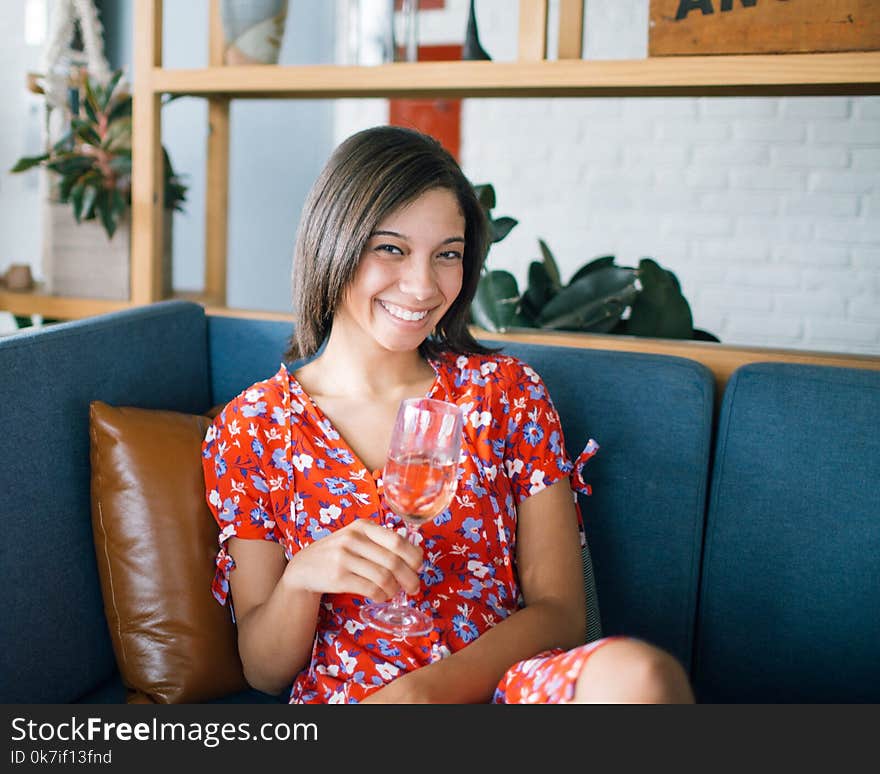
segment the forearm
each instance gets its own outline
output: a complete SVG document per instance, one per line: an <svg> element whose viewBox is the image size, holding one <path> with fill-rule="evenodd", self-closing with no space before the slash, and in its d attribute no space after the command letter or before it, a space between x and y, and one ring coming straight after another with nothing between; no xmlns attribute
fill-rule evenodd
<svg viewBox="0 0 880 774"><path fill-rule="evenodd" d="M518 661L532 657L544 650L555 647L568 649L584 643L585 615L582 608L574 610L570 604L552 600L536 602L520 610L487 631L471 644L442 660L431 664L406 675L383 689L374 696L373 701L444 703L482 703L490 701L497 685L508 669Z"/></svg>
<svg viewBox="0 0 880 774"><path fill-rule="evenodd" d="M251 609L245 617L237 621L239 651L246 679L251 686L270 694L277 694L290 684L293 678L309 661L313 645L321 595L287 587L282 577L273 592L264 603Z"/></svg>
<svg viewBox="0 0 880 774"><path fill-rule="evenodd" d="M583 613L579 611L572 613L570 608L558 602L548 600L534 603L518 611L485 633L471 644L435 665L438 669L438 679L434 689L442 694L437 703L477 703L490 701L498 683L510 667L518 661L532 657L544 650L555 647L568 649L583 643L585 629Z"/></svg>

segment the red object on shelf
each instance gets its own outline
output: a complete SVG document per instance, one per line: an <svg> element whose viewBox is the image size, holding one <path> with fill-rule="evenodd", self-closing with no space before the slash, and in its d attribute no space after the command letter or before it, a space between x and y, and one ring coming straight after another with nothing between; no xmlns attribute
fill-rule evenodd
<svg viewBox="0 0 880 774"><path fill-rule="evenodd" d="M389 124L416 129L435 138L459 161L461 127L461 99L389 99ZM462 44L442 45L418 46L418 61L448 61L461 59ZM419 8L426 8L425 0L423 0Z"/></svg>
<svg viewBox="0 0 880 774"><path fill-rule="evenodd" d="M419 0L418 7L418 11L444 9L445 7L445 0ZM401 10L401 0L395 0L395 10Z"/></svg>

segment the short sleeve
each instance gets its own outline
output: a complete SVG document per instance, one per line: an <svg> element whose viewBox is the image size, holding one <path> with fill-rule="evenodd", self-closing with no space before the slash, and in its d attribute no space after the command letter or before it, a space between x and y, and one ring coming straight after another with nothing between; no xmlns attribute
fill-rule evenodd
<svg viewBox="0 0 880 774"><path fill-rule="evenodd" d="M216 560L216 570L212 588L215 597L222 605L227 601L229 590L229 574L234 567L234 561L224 548L225 542L232 537L280 542L282 533L278 523L283 504L273 493L287 490L289 467L282 428L284 412L270 383L262 383L251 388L232 400L215 419L207 432L202 448L202 460L208 505L220 529L218 539L220 547Z"/></svg>
<svg viewBox="0 0 880 774"><path fill-rule="evenodd" d="M513 360L506 391L507 411L507 426L505 450L505 464L517 504L548 487L560 479L570 475L574 467L566 451L561 421L542 378L529 365Z"/></svg>

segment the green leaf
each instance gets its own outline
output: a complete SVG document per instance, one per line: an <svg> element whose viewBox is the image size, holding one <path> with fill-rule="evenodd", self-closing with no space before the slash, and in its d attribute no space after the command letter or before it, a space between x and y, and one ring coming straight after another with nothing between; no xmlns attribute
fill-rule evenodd
<svg viewBox="0 0 880 774"><path fill-rule="evenodd" d="M99 101L94 90L94 85L91 78L87 77L84 84L85 98L83 101L83 106L90 121L94 124L98 123L98 115L101 111Z"/></svg>
<svg viewBox="0 0 880 774"><path fill-rule="evenodd" d="M73 213L75 219L77 223L81 222L82 211L83 207L84 187L81 182L77 182L71 189L69 198L72 205Z"/></svg>
<svg viewBox="0 0 880 774"><path fill-rule="evenodd" d="M519 300L519 291L515 277L509 272L501 270L496 270L488 272L481 276L475 297L471 306L471 311L474 322L485 329L491 331L502 331L509 327L515 318Z"/></svg>
<svg viewBox="0 0 880 774"><path fill-rule="evenodd" d="M121 153L109 161L110 168L119 176L131 176L132 162L130 151L129 153Z"/></svg>
<svg viewBox="0 0 880 774"><path fill-rule="evenodd" d="M98 122L98 118L94 108L86 99L82 103L84 109L87 117L90 122L96 125Z"/></svg>
<svg viewBox="0 0 880 774"><path fill-rule="evenodd" d="M503 216L497 219L490 219L491 242L498 242L505 238L509 233L519 222L515 219L507 216Z"/></svg>
<svg viewBox="0 0 880 774"><path fill-rule="evenodd" d="M128 96L115 104L110 111L108 115L108 125L112 125L116 121L132 116L132 100L130 96Z"/></svg>
<svg viewBox="0 0 880 774"><path fill-rule="evenodd" d="M569 285L592 272L597 270L614 266L615 257L611 255L595 258L577 270L570 280Z"/></svg>
<svg viewBox="0 0 880 774"><path fill-rule="evenodd" d="M49 158L49 154L45 153L37 156L25 157L20 158L10 170L11 173L18 173L32 168L39 165Z"/></svg>
<svg viewBox="0 0 880 774"><path fill-rule="evenodd" d="M99 190L97 186L91 185L84 186L84 192L82 198L81 211L83 219L89 219L94 217L94 207Z"/></svg>
<svg viewBox="0 0 880 774"><path fill-rule="evenodd" d="M75 118L71 120L71 126L74 136L86 143L96 146L101 145L101 139L91 123L82 119Z"/></svg>
<svg viewBox="0 0 880 774"><path fill-rule="evenodd" d="M489 211L493 209L496 205L496 200L494 188L491 184L481 184L474 186L474 188L478 200L483 209Z"/></svg>
<svg viewBox="0 0 880 774"><path fill-rule="evenodd" d="M557 290L554 286L545 264L534 260L529 266L527 287L522 296L521 309L532 318L537 319L540 315L542 309L555 294Z"/></svg>
<svg viewBox="0 0 880 774"><path fill-rule="evenodd" d="M80 156L73 154L66 154L58 156L53 160L47 162L46 166L50 169L64 176L71 175L77 176L92 168L94 164L94 160L88 157Z"/></svg>
<svg viewBox="0 0 880 774"><path fill-rule="evenodd" d="M103 149L113 152L130 151L132 143L132 121L130 117L116 121L109 125L103 142L101 145Z"/></svg>
<svg viewBox="0 0 880 774"><path fill-rule="evenodd" d="M74 142L74 136L72 131L68 131L53 145L53 152L58 153L69 152L73 150Z"/></svg>
<svg viewBox="0 0 880 774"><path fill-rule="evenodd" d="M164 205L166 209L172 209L178 211L183 211L182 203L186 201L186 186L178 182L176 178L170 178L166 183Z"/></svg>
<svg viewBox="0 0 880 774"><path fill-rule="evenodd" d="M163 161L163 171L166 177L173 177L175 173L174 174L173 166L166 148L162 145Z"/></svg>
<svg viewBox="0 0 880 774"><path fill-rule="evenodd" d="M181 204L186 200L186 194L187 186L182 182L180 177L174 171L167 149L163 146L163 157L165 181L164 196L164 208L183 211Z"/></svg>
<svg viewBox="0 0 880 774"><path fill-rule="evenodd" d="M118 189L114 189L110 194L111 202L111 210L113 214L117 219L122 217L126 209L127 205L126 201L122 194Z"/></svg>
<svg viewBox="0 0 880 774"><path fill-rule="evenodd" d="M621 314L637 295L636 276L635 270L618 267L608 267L600 270L594 271L562 289L543 309L538 321L541 326L552 329L581 330L596 323L597 315L602 321L615 314Z"/></svg>
<svg viewBox="0 0 880 774"><path fill-rule="evenodd" d="M693 339L693 321L689 304L682 294L678 280L673 273L663 268L652 259L644 258L639 262L638 275L642 288L637 300L632 306L627 328L632 335L664 338L685 339Z"/></svg>
<svg viewBox="0 0 880 774"><path fill-rule="evenodd" d="M66 177L62 177L59 183L58 193L60 202L65 203L69 202L70 193L73 186L78 182L78 178L74 176L70 176Z"/></svg>
<svg viewBox="0 0 880 774"><path fill-rule="evenodd" d="M605 300L597 303L585 313L584 321L578 330L583 332L606 333L617 331L621 323L626 323L622 319L622 315L631 302L632 297L619 297Z"/></svg>
<svg viewBox="0 0 880 774"><path fill-rule="evenodd" d="M94 206L98 195L101 191L101 176L97 171L91 170L78 178L75 183L69 190L69 200L72 205L75 219L79 222L94 218Z"/></svg>
<svg viewBox="0 0 880 774"><path fill-rule="evenodd" d="M121 69L117 69L113 74L104 91L103 98L99 105L102 112L106 112L113 96L113 94L122 76L123 72Z"/></svg>
<svg viewBox="0 0 880 774"><path fill-rule="evenodd" d="M558 290L562 287L561 279L559 269L554 257L548 246L540 237L538 241L542 255L546 272L554 288Z"/></svg>
<svg viewBox="0 0 880 774"><path fill-rule="evenodd" d="M95 211L108 236L111 240L117 228L117 219L113 212L112 202L108 191L103 190L98 193L95 204Z"/></svg>

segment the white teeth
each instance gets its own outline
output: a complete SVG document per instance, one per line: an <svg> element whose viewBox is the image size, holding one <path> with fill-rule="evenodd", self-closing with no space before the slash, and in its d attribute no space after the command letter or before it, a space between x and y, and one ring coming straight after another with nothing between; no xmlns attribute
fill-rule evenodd
<svg viewBox="0 0 880 774"><path fill-rule="evenodd" d="M412 312L401 307L382 301L379 301L380 305L393 316L406 321L418 321L424 319L428 313L427 311L416 312Z"/></svg>

